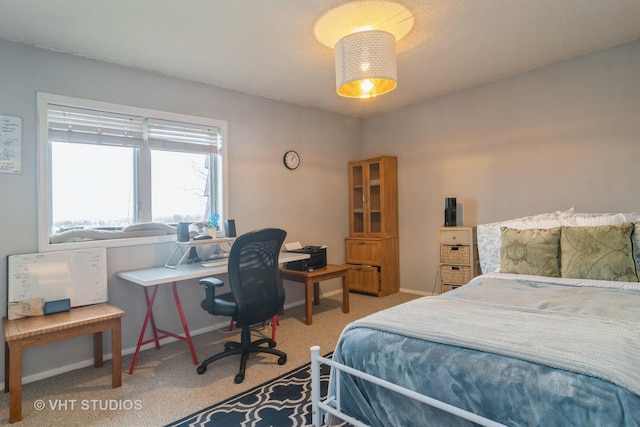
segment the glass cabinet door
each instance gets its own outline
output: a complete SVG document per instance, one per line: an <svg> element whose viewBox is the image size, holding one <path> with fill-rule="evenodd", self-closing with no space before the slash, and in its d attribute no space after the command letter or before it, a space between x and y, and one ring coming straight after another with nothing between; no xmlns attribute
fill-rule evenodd
<svg viewBox="0 0 640 427"><path fill-rule="evenodd" d="M352 236L363 237L381 237L396 236L398 231L397 220L397 165L395 157L383 156L349 162L349 184L350 232Z"/></svg>
<svg viewBox="0 0 640 427"><path fill-rule="evenodd" d="M382 220L381 191L381 164L378 162L371 162L368 166L368 189L369 193L368 200L368 234L378 234L382 232Z"/></svg>
<svg viewBox="0 0 640 427"><path fill-rule="evenodd" d="M365 233L365 211L364 207L365 201L365 190L364 186L365 180L364 174L365 170L362 164L352 166L350 170L351 192L350 206L351 214L351 234L361 234Z"/></svg>

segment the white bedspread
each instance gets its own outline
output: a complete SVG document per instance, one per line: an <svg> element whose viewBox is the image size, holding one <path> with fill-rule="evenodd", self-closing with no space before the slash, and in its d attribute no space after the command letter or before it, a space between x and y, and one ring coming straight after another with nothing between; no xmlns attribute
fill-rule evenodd
<svg viewBox="0 0 640 427"><path fill-rule="evenodd" d="M517 358L604 379L640 395L640 317L621 310L619 304L611 304L610 298L623 298L634 310L640 310L640 293L629 290L628 284L619 284L608 282L601 287L596 283L571 283L567 289L573 298L568 302L565 294L553 300L555 289L544 297L550 301L531 301L530 288L515 281L506 281L487 276L481 276L468 285L471 297L448 295L422 298L369 316L354 322L346 328L369 327L413 337ZM496 294L501 288L506 296L499 304L482 301L482 294ZM588 307L586 311L575 308Z"/></svg>

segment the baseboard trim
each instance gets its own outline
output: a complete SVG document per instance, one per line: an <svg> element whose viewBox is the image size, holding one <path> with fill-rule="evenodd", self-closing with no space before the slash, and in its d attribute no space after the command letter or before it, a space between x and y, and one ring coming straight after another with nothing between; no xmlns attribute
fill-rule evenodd
<svg viewBox="0 0 640 427"><path fill-rule="evenodd" d="M412 289L400 288L399 291L403 293L418 295L423 296L432 296L439 295L431 292L417 291Z"/></svg>

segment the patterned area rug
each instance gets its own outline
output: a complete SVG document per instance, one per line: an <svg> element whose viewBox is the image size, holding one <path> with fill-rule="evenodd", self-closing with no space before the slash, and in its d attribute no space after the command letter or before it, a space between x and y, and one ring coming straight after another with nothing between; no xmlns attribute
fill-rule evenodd
<svg viewBox="0 0 640 427"><path fill-rule="evenodd" d="M224 427L247 426L263 427L270 426L278 427L299 426L312 426L311 389L311 369L309 363L283 375L193 414L170 424L165 427ZM325 398L328 385L330 367L321 363L321 397ZM325 357L330 358L332 353L328 353Z"/></svg>

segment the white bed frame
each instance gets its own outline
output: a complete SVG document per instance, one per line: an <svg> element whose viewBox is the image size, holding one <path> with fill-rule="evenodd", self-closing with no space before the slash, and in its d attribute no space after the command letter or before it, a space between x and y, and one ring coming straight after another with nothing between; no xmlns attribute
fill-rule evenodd
<svg viewBox="0 0 640 427"><path fill-rule="evenodd" d="M320 390L320 365L324 364L332 367L332 374L336 376L336 385L340 382L340 376L343 372L363 379L413 399L483 426L494 427L506 427L505 425L488 419L400 386L373 376L327 358L320 356L320 346L311 346L311 362L312 382L311 386L312 402L312 423L314 427L322 427L325 414L330 414L357 427L369 427L369 426L343 412L341 406L340 387L335 387L333 394L330 389L325 399L321 401Z"/></svg>

